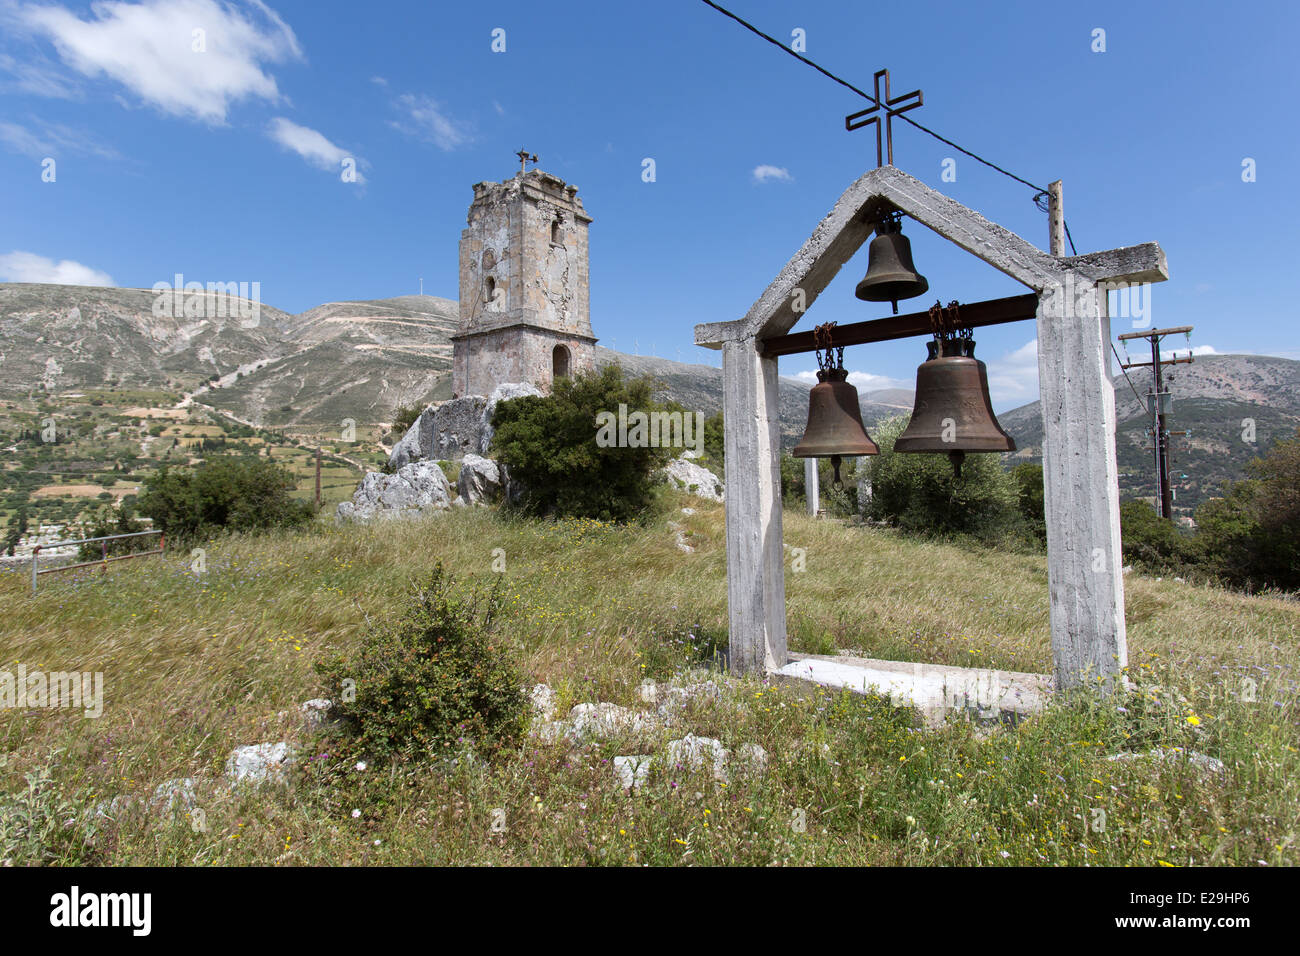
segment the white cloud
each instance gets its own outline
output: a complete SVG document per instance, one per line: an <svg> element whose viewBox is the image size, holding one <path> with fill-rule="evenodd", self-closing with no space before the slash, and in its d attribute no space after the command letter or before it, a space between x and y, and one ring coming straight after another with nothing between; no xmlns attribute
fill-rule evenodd
<svg viewBox="0 0 1300 956"><path fill-rule="evenodd" d="M995 360L986 360L990 396L995 407L1012 407L1036 400L1038 396L1038 373L1037 340L1035 339Z"/></svg>
<svg viewBox="0 0 1300 956"><path fill-rule="evenodd" d="M792 181L793 178L786 168L769 165L760 165L755 167L752 173L754 182L759 184L771 181Z"/></svg>
<svg viewBox="0 0 1300 956"><path fill-rule="evenodd" d="M73 285L104 286L115 286L112 277L101 271L71 260L56 261L29 252L15 251L6 255L0 255L0 281Z"/></svg>
<svg viewBox="0 0 1300 956"><path fill-rule="evenodd" d="M0 121L0 142L6 145L13 152L39 160L48 157L56 158L68 154L90 155L108 159L119 159L120 155L114 150L95 141L88 132L53 123L37 120L29 126L19 123Z"/></svg>
<svg viewBox="0 0 1300 956"><path fill-rule="evenodd" d="M260 0L247 0L240 6L215 0L144 0L140 3L101 0L90 7L94 18L87 21L59 5L23 5L15 13L28 30L51 41L63 62L89 79L103 75L119 83L145 101L167 113L224 124L230 104L250 97L278 103L282 98L274 78L264 70L264 64L303 58L298 40L286 23ZM202 52L194 50L199 41L197 31L202 31Z"/></svg>
<svg viewBox="0 0 1300 956"><path fill-rule="evenodd" d="M3 88L46 97L71 99L79 95L75 85L45 56L37 53L22 61L8 54L0 54L0 70L14 77L14 81ZM5 27L12 27L7 21Z"/></svg>
<svg viewBox="0 0 1300 956"><path fill-rule="evenodd" d="M913 387L912 383L873 373L858 371L850 371L847 380L851 384L863 392L895 388L904 388L909 389ZM816 371L807 370L795 373L793 378L815 385L818 381Z"/></svg>
<svg viewBox="0 0 1300 956"><path fill-rule="evenodd" d="M1215 348L1211 345L1201 345L1192 347L1190 350L1193 355L1212 355L1219 354ZM1174 349L1177 351L1183 351L1180 349Z"/></svg>
<svg viewBox="0 0 1300 956"><path fill-rule="evenodd" d="M406 114L402 121L391 121L390 125L402 132L432 143L447 152L472 141L472 136L465 125L447 115L440 103L426 95L405 93L394 99L394 106Z"/></svg>
<svg viewBox="0 0 1300 956"><path fill-rule="evenodd" d="M277 117L270 123L267 133L272 140L297 154L310 164L324 170L341 173L343 160L350 158L356 159L357 166L365 166L364 162L333 143L318 131L295 123L283 117ZM356 172L356 182L365 183L364 177L358 168Z"/></svg>

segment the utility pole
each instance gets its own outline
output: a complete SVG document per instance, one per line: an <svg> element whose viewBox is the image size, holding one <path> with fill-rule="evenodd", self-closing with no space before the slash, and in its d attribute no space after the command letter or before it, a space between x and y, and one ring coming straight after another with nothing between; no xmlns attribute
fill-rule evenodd
<svg viewBox="0 0 1300 956"><path fill-rule="evenodd" d="M315 451L315 505L318 511L321 504L321 450L319 445Z"/></svg>
<svg viewBox="0 0 1300 956"><path fill-rule="evenodd" d="M1154 389L1148 392L1148 400L1152 417L1152 431L1154 439L1154 458L1157 480L1157 497L1159 516L1172 521L1172 486L1170 476L1170 445L1171 433L1167 427L1167 417L1171 411L1170 393L1164 389L1162 370L1164 365L1185 364L1194 361L1190 351L1187 356L1162 359L1160 343L1165 336L1172 334L1183 334L1189 337L1193 326L1182 326L1121 334L1118 338L1122 342L1132 339L1145 339L1150 342L1152 353L1151 362L1121 362L1122 369L1151 366L1153 370Z"/></svg>

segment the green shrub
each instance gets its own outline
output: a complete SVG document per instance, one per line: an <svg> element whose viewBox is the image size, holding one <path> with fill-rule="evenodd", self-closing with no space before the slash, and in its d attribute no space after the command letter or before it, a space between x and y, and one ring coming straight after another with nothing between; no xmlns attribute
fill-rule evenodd
<svg viewBox="0 0 1300 956"><path fill-rule="evenodd" d="M1011 469L1011 475L1017 487L1019 508L1029 530L1041 541L1046 541L1045 498L1043 468L1040 464L1022 463Z"/></svg>
<svg viewBox="0 0 1300 956"><path fill-rule="evenodd" d="M86 537L90 538L121 534L131 534L146 530L144 524L134 517L134 507L124 500L120 507L103 506L94 514ZM107 555L116 556L156 548L158 544L158 536L143 535L138 537L107 542ZM79 560L94 560L104 555L104 541L80 545L78 555Z"/></svg>
<svg viewBox="0 0 1300 956"><path fill-rule="evenodd" d="M1121 523L1122 551L1125 562L1149 571L1176 573L1186 571L1195 559L1192 540L1181 532L1172 522L1161 518L1152 505L1144 500L1132 500L1121 503Z"/></svg>
<svg viewBox="0 0 1300 956"><path fill-rule="evenodd" d="M188 540L209 535L218 530L253 531L301 525L312 518L312 504L291 497L297 481L289 470L269 461L215 456L190 471L172 470L165 466L147 479L137 503L140 513L153 519L155 526L171 537Z"/></svg>
<svg viewBox="0 0 1300 956"><path fill-rule="evenodd" d="M347 757L383 760L399 757L409 759L456 754L471 746L479 753L515 744L520 738L528 721L528 699L504 646L492 636L501 601L500 578L490 591L473 590L466 596L455 593L453 578L440 565L417 583L401 611L371 626L356 656L338 657L316 665L332 697L339 701L333 712ZM355 698L349 701L345 688L355 687Z"/></svg>
<svg viewBox="0 0 1300 956"><path fill-rule="evenodd" d="M1230 584L1250 588L1272 587L1287 590L1300 589L1300 436L1277 442L1265 457L1252 461L1247 467L1249 477L1229 485L1224 497L1207 501L1196 510L1197 548L1208 569Z"/></svg>
<svg viewBox="0 0 1300 956"><path fill-rule="evenodd" d="M628 521L645 515L653 501L653 473L670 459L674 451L661 447L601 447L597 442L597 416L604 411L617 416L621 404L631 413L665 410L653 400L654 382L649 377L626 379L620 366L608 366L596 373L557 379L550 397L527 396L499 403L494 413L492 454L527 491L517 507L526 513L593 518L604 521Z"/></svg>
<svg viewBox="0 0 1300 956"><path fill-rule="evenodd" d="M923 534L971 536L992 545L1025 535L1025 523L1021 517L1017 482L1002 467L997 454L968 454L963 462L961 478L955 478L950 461L942 454L894 453L894 443L909 421L905 415L880 423L872 433L881 453L868 459L873 494L867 512L874 519L887 521L906 531Z"/></svg>

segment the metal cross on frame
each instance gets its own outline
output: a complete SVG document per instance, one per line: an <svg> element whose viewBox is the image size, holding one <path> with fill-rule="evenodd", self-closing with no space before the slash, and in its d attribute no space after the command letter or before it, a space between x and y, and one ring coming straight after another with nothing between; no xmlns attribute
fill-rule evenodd
<svg viewBox="0 0 1300 956"><path fill-rule="evenodd" d="M878 111L885 106L884 119L884 141L887 146L889 165L893 166L892 133L892 120L894 116L923 105L923 95L920 89L895 97L890 97L890 79L888 70L884 69L874 74L874 106L845 117L845 130L852 131L874 123L876 127L877 167L882 166L884 157L882 150L881 117ZM880 88L882 76L885 84L884 98L882 101ZM914 98L915 102L905 102Z"/></svg>

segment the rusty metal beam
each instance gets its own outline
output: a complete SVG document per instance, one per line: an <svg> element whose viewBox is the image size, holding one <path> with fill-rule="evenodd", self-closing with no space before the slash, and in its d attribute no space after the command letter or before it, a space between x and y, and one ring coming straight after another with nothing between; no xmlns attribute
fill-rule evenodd
<svg viewBox="0 0 1300 956"><path fill-rule="evenodd" d="M831 334L831 347L843 347L932 334L929 310L833 327ZM963 326L975 328L1036 318L1038 301L1036 292L960 305L960 318ZM763 352L768 358L817 351L812 330L777 336L763 340Z"/></svg>

